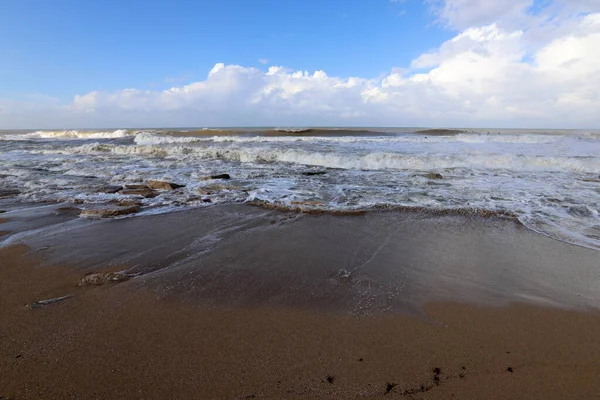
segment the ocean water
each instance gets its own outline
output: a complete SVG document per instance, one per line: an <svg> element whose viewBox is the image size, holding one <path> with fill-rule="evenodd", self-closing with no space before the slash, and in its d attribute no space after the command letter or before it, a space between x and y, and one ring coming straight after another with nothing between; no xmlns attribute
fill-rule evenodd
<svg viewBox="0 0 600 400"><path fill-rule="evenodd" d="M560 240L600 250L600 131L525 131L513 130L419 131L411 128L377 129L252 129L113 130L101 131L0 131L0 194L14 191L2 201L27 204L41 202L76 202L82 207L135 197L143 203L142 211L136 215L170 212L191 207L208 207L223 203L262 202L276 206L308 210L366 210L376 208L410 208L443 211L490 212L515 216L528 228ZM139 184L151 179L171 181L187 186L178 190L161 192L155 199L102 193L99 189L107 185ZM205 177L223 173L231 175L231 180L212 180Z"/></svg>

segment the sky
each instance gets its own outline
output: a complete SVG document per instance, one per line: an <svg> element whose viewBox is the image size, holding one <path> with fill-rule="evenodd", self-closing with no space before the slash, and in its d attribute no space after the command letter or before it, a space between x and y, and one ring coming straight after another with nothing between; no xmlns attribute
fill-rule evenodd
<svg viewBox="0 0 600 400"><path fill-rule="evenodd" d="M196 0L117 0L91 1L69 0L2 0L0 10L0 129L252 126L390 126L548 128L600 128L600 0Z"/></svg>

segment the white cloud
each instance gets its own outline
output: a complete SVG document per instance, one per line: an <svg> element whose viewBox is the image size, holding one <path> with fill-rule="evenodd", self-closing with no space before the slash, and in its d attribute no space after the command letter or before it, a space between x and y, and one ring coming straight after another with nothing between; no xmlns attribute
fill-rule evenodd
<svg viewBox="0 0 600 400"><path fill-rule="evenodd" d="M533 5L534 0L428 0L432 7L435 13L440 19L444 23L455 29L464 29L469 27L485 25L502 21L511 21L513 24L522 19L526 13L526 10Z"/></svg>
<svg viewBox="0 0 600 400"><path fill-rule="evenodd" d="M579 14L586 4L583 0L570 5L578 11L556 18L556 8L552 8L552 17L538 12L517 28L499 22L465 28L434 50L421 55L412 62L411 69L395 68L382 77L372 78L330 76L324 71L296 71L280 66L271 66L266 72L256 68L218 63L208 73L206 79L163 91L128 89L112 92L96 91L76 96L71 103L61 105L54 102L17 102L0 99L0 128L23 127L192 126L279 125L472 126L542 127L600 127L600 14ZM474 5L468 0L448 0L455 6L460 4ZM474 15L487 15L479 9Z"/></svg>
<svg viewBox="0 0 600 400"><path fill-rule="evenodd" d="M265 65L269 63L269 60L265 58L261 58L257 61L261 64Z"/></svg>

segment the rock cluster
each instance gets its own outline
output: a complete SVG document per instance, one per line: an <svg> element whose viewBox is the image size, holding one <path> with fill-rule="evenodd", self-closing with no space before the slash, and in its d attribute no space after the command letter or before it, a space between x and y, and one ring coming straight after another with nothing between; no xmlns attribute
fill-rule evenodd
<svg viewBox="0 0 600 400"><path fill-rule="evenodd" d="M80 286L93 285L102 285L106 283L113 282L119 282L124 281L129 279L128 275L122 272L101 272L99 273L90 273L85 276L80 280L79 284Z"/></svg>
<svg viewBox="0 0 600 400"><path fill-rule="evenodd" d="M113 217L126 215L139 212L140 210L140 206L136 204L125 205L113 204L105 204L101 205L95 205L85 209L81 211L81 216L103 218Z"/></svg>

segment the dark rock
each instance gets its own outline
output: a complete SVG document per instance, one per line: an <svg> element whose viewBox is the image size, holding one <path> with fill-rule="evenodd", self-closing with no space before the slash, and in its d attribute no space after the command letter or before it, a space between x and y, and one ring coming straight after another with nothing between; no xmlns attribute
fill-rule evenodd
<svg viewBox="0 0 600 400"><path fill-rule="evenodd" d="M511 367L509 367L508 366L507 371L512 373L513 372L513 368Z"/></svg>
<svg viewBox="0 0 600 400"><path fill-rule="evenodd" d="M387 383L386 388L385 394L387 394L391 393L395 386L398 386L394 383Z"/></svg>
<svg viewBox="0 0 600 400"><path fill-rule="evenodd" d="M5 210L0 210L0 214L4 213L7 211Z"/></svg>
<svg viewBox="0 0 600 400"><path fill-rule="evenodd" d="M117 205L107 204L108 205L103 205L92 207L82 210L81 216L101 218L106 218L119 216L126 215L139 212L140 206L135 204L127 206L121 206Z"/></svg>
<svg viewBox="0 0 600 400"><path fill-rule="evenodd" d="M142 205L143 204L139 201L131 199L133 200L124 200L116 201L115 204L122 207L129 207L134 206L141 207Z"/></svg>
<svg viewBox="0 0 600 400"><path fill-rule="evenodd" d="M118 192L124 188L121 186L110 185L100 188L99 191L101 193L114 194Z"/></svg>
<svg viewBox="0 0 600 400"><path fill-rule="evenodd" d="M82 211L83 210L77 207L62 207L55 210L55 214L60 215L66 215L77 216L81 214Z"/></svg>
<svg viewBox="0 0 600 400"><path fill-rule="evenodd" d="M328 383L333 384L335 379L333 376L329 375L326 379Z"/></svg>
<svg viewBox="0 0 600 400"><path fill-rule="evenodd" d="M125 189L149 189L148 185L144 184L126 184L125 187Z"/></svg>
<svg viewBox="0 0 600 400"><path fill-rule="evenodd" d="M123 195L137 195L141 196L145 198L152 198L158 196L159 193L147 187L143 187L145 188L133 189L122 189L122 190L118 192Z"/></svg>
<svg viewBox="0 0 600 400"><path fill-rule="evenodd" d="M423 175L425 178L430 179L443 179L443 176L441 174L437 173L430 173Z"/></svg>
<svg viewBox="0 0 600 400"><path fill-rule="evenodd" d="M122 272L103 272L101 273L90 273L81 279L79 283L80 286L91 285L102 285L106 283L113 282L120 282L128 280L130 277Z"/></svg>
<svg viewBox="0 0 600 400"><path fill-rule="evenodd" d="M302 175L309 176L325 175L328 172L324 171L305 171L307 172L302 172Z"/></svg>
<svg viewBox="0 0 600 400"><path fill-rule="evenodd" d="M207 177L201 178L201 180L221 179L227 180L231 178L229 174L217 174L219 175L214 175Z"/></svg>
<svg viewBox="0 0 600 400"><path fill-rule="evenodd" d="M433 370L434 375L433 378L436 385L439 385L440 383L440 379L441 369L438 367L433 368Z"/></svg>
<svg viewBox="0 0 600 400"><path fill-rule="evenodd" d="M178 184L170 182L161 181L155 180L150 180L146 183L148 183L148 187L152 189L163 190L176 190L174 189L185 187L185 185Z"/></svg>
<svg viewBox="0 0 600 400"><path fill-rule="evenodd" d="M11 190L5 189L7 190L1 190L0 188L0 199L3 198L14 197L20 194L21 192L17 190Z"/></svg>
<svg viewBox="0 0 600 400"><path fill-rule="evenodd" d="M211 179L223 179L227 180L231 179L230 175L228 174L217 174L219 175L215 175L211 176Z"/></svg>

